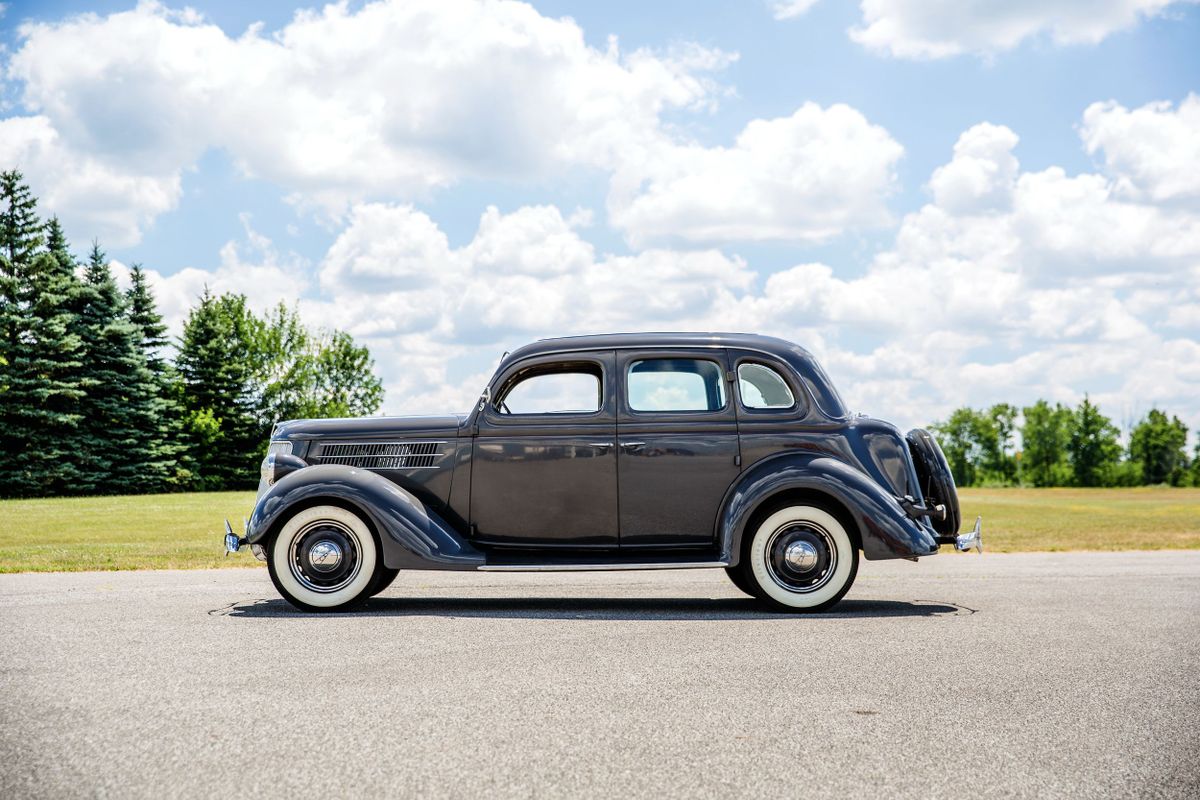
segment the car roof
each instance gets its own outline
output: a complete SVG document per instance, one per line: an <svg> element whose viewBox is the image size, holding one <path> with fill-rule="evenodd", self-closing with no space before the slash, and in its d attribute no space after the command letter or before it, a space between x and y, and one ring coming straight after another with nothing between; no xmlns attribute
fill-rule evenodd
<svg viewBox="0 0 1200 800"><path fill-rule="evenodd" d="M811 358L807 350L783 339L755 334L707 332L631 332L584 335L543 339L521 347L507 355L503 360L505 364L527 357L588 350L658 348L662 349L715 348L729 347L760 351L780 357L798 353Z"/></svg>

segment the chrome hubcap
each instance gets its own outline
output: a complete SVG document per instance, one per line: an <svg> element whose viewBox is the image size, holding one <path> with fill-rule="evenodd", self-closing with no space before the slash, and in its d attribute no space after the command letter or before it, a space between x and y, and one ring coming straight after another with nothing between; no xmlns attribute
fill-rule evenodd
<svg viewBox="0 0 1200 800"><path fill-rule="evenodd" d="M807 572L817 565L819 556L815 547L807 541L792 541L785 549L784 557L788 565L800 572Z"/></svg>
<svg viewBox="0 0 1200 800"><path fill-rule="evenodd" d="M342 559L342 551L333 541L322 540L311 547L309 551L309 561L315 570L322 572L328 572L336 569Z"/></svg>
<svg viewBox="0 0 1200 800"><path fill-rule="evenodd" d="M306 589L321 593L336 592L351 584L362 570L361 545L355 532L337 520L323 519L309 524L294 534L290 547L289 568L294 578Z"/></svg>
<svg viewBox="0 0 1200 800"><path fill-rule="evenodd" d="M765 550L765 556L767 571L774 582L789 592L804 593L816 591L828 583L837 568L838 554L832 536L823 528L810 520L797 520L784 523L769 537Z"/></svg>

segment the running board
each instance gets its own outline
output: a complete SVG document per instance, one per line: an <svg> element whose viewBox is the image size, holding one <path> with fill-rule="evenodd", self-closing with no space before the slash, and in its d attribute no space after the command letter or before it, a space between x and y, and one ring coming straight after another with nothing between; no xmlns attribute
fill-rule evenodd
<svg viewBox="0 0 1200 800"><path fill-rule="evenodd" d="M729 563L724 561L700 562L666 562L632 563L571 563L485 564L476 567L480 571L527 572L588 571L614 571L637 570L727 568Z"/></svg>

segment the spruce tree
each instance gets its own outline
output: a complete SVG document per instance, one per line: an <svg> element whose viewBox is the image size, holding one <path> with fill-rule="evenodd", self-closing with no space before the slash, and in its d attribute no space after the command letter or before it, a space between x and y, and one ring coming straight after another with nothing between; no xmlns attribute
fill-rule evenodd
<svg viewBox="0 0 1200 800"><path fill-rule="evenodd" d="M95 242L85 269L84 281L94 292L82 310L87 391L82 403L83 418L80 423L80 445L91 457L92 468L86 488L96 493L111 494L135 493L155 488L161 479L146 462L148 453L153 453L157 421L153 378L140 347L140 334L126 316L124 295L117 288L106 257Z"/></svg>
<svg viewBox="0 0 1200 800"><path fill-rule="evenodd" d="M182 440L182 411L177 400L175 389L178 374L164 357L164 351L168 345L167 328L163 321L141 265L133 264L130 273L131 285L126 294L126 317L135 329L137 343L151 377L151 384L147 389L153 400L155 422L154 431L149 450L143 454L143 467L148 491L185 487L189 482L190 471L187 467Z"/></svg>
<svg viewBox="0 0 1200 800"><path fill-rule="evenodd" d="M261 324L247 308L245 296L228 294L214 297L207 288L200 302L190 313L183 330L176 364L179 374L185 416L184 423L190 446L196 458L200 484L206 489L250 488L257 483L256 462L261 456L269 430L262 425L257 416L256 376L260 371L258 342L261 337Z"/></svg>
<svg viewBox="0 0 1200 800"><path fill-rule="evenodd" d="M0 174L0 485L4 494L14 496L36 496L73 490L77 483L75 427L79 419L78 403L83 394L78 377L81 343L73 328L73 308L78 282L72 270L64 270L53 252L43 250L43 228L36 214L36 202L19 172L11 171Z"/></svg>

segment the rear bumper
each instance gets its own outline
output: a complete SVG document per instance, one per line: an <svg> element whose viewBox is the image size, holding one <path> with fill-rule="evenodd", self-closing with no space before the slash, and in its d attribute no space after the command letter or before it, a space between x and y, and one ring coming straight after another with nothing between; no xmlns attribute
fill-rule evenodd
<svg viewBox="0 0 1200 800"><path fill-rule="evenodd" d="M974 549L979 553L983 553L982 546L982 536L981 532L982 518L980 515L976 520L972 530L961 534L955 537L954 546L956 550L963 552Z"/></svg>
<svg viewBox="0 0 1200 800"><path fill-rule="evenodd" d="M936 539L939 545L953 545L957 551L964 552L973 549L982 554L982 535L981 530L982 516L976 518L976 522L972 530L952 536L937 536Z"/></svg>

